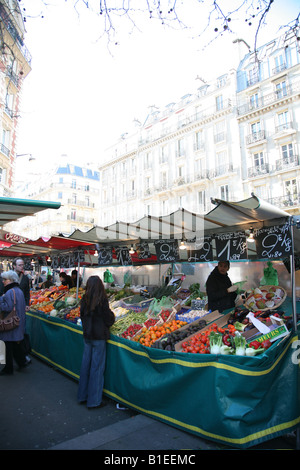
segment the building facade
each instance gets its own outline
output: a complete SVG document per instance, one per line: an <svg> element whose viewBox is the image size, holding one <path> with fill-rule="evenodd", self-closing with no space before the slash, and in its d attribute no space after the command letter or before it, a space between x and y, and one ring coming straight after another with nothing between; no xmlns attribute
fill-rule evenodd
<svg viewBox="0 0 300 470"><path fill-rule="evenodd" d="M245 194L253 192L258 196L294 214L299 213L300 201L299 193L300 163L299 155L300 145L300 44L294 31L290 32L270 42L259 49L256 58L254 54L248 54L241 63L237 71L237 120L239 124L241 147L241 160L243 187Z"/></svg>
<svg viewBox="0 0 300 470"><path fill-rule="evenodd" d="M24 39L25 29L22 15L18 1L14 0L0 1L0 43L1 47L0 54L0 132L1 139L0 146L0 196L11 196L13 191L14 177L14 171L16 155L17 134L21 94L23 81L31 69L31 57L24 43Z"/></svg>
<svg viewBox="0 0 300 470"><path fill-rule="evenodd" d="M47 209L39 213L34 216L22 218L17 222L10 224L10 228L13 233L21 234L27 238L36 239L42 236L48 237L62 233L68 235L77 229L83 231L87 231L98 223L99 203L99 172L92 169L83 167L65 162L63 162L45 175L39 174L35 176L31 175L24 184L19 186L15 194L17 197L33 199L43 201L53 201L62 203L60 209L56 210Z"/></svg>
<svg viewBox="0 0 300 470"><path fill-rule="evenodd" d="M202 81L195 93L183 96L179 102L169 103L163 110L153 108L143 124L139 123L132 135L125 135L114 145L107 150L104 164L99 167L101 186L100 197L101 225L105 226L118 221L135 221L147 214L155 216L166 215L181 207L199 213L206 213L214 207L212 200L216 198L233 201L241 200L250 196L252 192L264 199L293 213L299 213L299 154L300 136L298 127L300 120L300 56L297 35L291 32L261 47L256 54L248 51L244 40L235 41L238 48L244 47L243 59L236 63L238 68L230 70L208 83Z"/></svg>

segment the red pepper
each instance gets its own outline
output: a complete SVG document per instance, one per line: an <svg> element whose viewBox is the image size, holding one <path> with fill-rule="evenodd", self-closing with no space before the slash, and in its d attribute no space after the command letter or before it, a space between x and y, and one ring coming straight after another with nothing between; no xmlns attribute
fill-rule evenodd
<svg viewBox="0 0 300 470"><path fill-rule="evenodd" d="M261 345L264 349L268 349L272 344L270 340L266 339L268 340L264 340L261 344Z"/></svg>
<svg viewBox="0 0 300 470"><path fill-rule="evenodd" d="M225 334L224 336L223 334L222 340L224 345L228 346L232 346L231 339L231 335L229 334Z"/></svg>
<svg viewBox="0 0 300 470"><path fill-rule="evenodd" d="M261 343L258 341L252 341L249 345L249 347L253 347L255 349L259 349L257 348L261 347Z"/></svg>

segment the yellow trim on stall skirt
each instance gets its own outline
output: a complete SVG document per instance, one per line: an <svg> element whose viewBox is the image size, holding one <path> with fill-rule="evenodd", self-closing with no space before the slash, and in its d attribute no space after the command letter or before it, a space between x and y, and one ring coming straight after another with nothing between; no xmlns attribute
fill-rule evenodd
<svg viewBox="0 0 300 470"><path fill-rule="evenodd" d="M131 403L123 398L114 393L113 393L106 389L102 391L113 399L122 403L142 413L161 419L166 422L182 428L205 437L209 438L214 439L220 442L233 444L240 445L246 444L272 434L282 431L287 430L295 426L300 423L300 417L288 422L275 426L269 428L249 435L242 438L230 438L218 435L204 430L196 426L189 425L183 422L154 411L150 411Z"/></svg>
<svg viewBox="0 0 300 470"><path fill-rule="evenodd" d="M140 351L136 350L129 345L124 343L120 343L112 339L108 340L108 343L126 350L134 354L145 357L153 363L160 364L174 363L186 367L197 368L210 367L214 367L218 369L222 369L230 371L241 375L250 376L262 376L267 374L271 372L277 365L286 352L291 343L299 339L296 335L294 338L291 338L279 357L277 359L270 367L264 370L246 370L241 368L226 364L220 363L216 361L198 362L194 362L182 359L171 357L160 359L155 359L150 357L148 353L144 351Z"/></svg>

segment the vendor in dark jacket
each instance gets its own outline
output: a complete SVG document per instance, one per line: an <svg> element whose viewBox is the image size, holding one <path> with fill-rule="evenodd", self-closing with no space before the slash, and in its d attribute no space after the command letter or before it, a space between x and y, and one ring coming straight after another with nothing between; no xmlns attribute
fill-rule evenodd
<svg viewBox="0 0 300 470"><path fill-rule="evenodd" d="M102 403L102 396L106 355L106 343L109 338L110 333L109 328L115 323L115 316L113 312L110 308L104 285L99 276L95 275L88 278L86 285L86 291L81 300L80 313L83 331L84 346L78 390L78 403L86 403L88 408L92 408L99 407Z"/></svg>
<svg viewBox="0 0 300 470"><path fill-rule="evenodd" d="M235 300L237 296L237 286L233 285L228 275L228 271L230 267L229 261L219 261L218 264L210 274L206 282L206 289L208 300L208 309L212 311L217 310L221 313L224 310L231 308L235 306Z"/></svg>

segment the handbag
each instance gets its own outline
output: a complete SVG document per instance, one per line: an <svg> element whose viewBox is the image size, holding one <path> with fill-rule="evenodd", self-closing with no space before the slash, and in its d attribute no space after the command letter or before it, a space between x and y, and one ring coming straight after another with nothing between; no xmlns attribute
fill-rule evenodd
<svg viewBox="0 0 300 470"><path fill-rule="evenodd" d="M15 292L13 288L14 300L14 306L12 311L4 318L2 313L2 317L0 320L0 331L10 331L18 327L20 323L20 319L16 312L16 301Z"/></svg>

